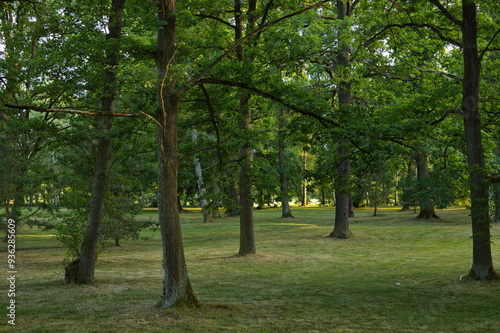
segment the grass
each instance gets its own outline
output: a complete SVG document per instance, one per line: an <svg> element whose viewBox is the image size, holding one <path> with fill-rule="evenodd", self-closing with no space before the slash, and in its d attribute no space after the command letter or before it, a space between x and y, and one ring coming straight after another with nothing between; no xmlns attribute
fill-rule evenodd
<svg viewBox="0 0 500 333"><path fill-rule="evenodd" d="M350 227L355 236L347 240L335 240L326 237L333 228L333 212L331 208L295 208L295 219L280 219L280 210L272 209L255 211L257 254L244 257L235 256L238 250L238 218L225 218L212 224L202 224L201 213L182 213L184 240L190 277L202 307L190 309L163 309L156 307L162 292L161 244L159 231L143 231L140 240L123 242L123 247L116 248L107 243L101 251L96 270L97 283L92 286L76 286L63 284L62 268L65 252L47 232L36 229L22 229L17 240L17 324L15 328L8 327L6 315L0 324L0 331L41 332L346 332L498 332L500 324L500 283L460 282L459 277L467 273L471 262L470 224L467 211L463 209L440 210L441 220L417 221L414 214L387 208L378 210L381 216L371 218L372 210L358 209ZM499 267L500 249L493 244L493 257ZM500 228L492 228L493 241L498 241ZM156 212L145 212L144 216L153 217Z"/></svg>

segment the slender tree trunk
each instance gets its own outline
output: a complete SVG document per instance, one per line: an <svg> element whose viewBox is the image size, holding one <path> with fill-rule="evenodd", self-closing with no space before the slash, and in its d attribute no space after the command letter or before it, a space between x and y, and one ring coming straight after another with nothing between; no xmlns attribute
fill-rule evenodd
<svg viewBox="0 0 500 333"><path fill-rule="evenodd" d="M330 236L336 238L347 238L352 236L349 226L350 177L350 162L348 158L349 153L343 142L341 142L337 152L340 159L337 169L337 174L338 178L337 182L336 197L335 227ZM345 79L340 82L338 91L339 109L340 112L346 112L352 101L351 92L351 83ZM344 78L348 79L348 75L350 56L349 46L345 42L341 42L337 58L338 66L337 70ZM337 0L338 17L339 21L343 21L351 14L349 8L349 3ZM339 40L343 40L343 32L339 32Z"/></svg>
<svg viewBox="0 0 500 333"><path fill-rule="evenodd" d="M216 171L213 178L212 177L213 185L213 191L214 201L212 205L213 206L212 213L212 218L222 218L219 207L220 205L219 195L220 195L219 181L218 172Z"/></svg>
<svg viewBox="0 0 500 333"><path fill-rule="evenodd" d="M174 79L171 75L170 66L175 64L176 35L175 0L160 0L158 22L164 22L158 31L157 68L159 81L158 94L158 109L157 113L159 162L158 173L158 206L160 230L162 238L164 279L163 284L163 295L160 302L161 306L167 308L175 306L190 306L199 304L193 290L188 275L184 251L178 205L178 167L179 163L177 133L178 125L177 126L180 98L177 93Z"/></svg>
<svg viewBox="0 0 500 333"><path fill-rule="evenodd" d="M79 284L91 284L94 280L95 263L97 259L97 253L100 229L101 229L105 201L109 183L109 163L111 151L110 146L111 145L110 134L112 126L112 117L101 117L99 120L99 137L97 149L97 158L94 170L94 174L86 230L78 260L74 263L78 265L77 275L76 279L70 276L65 277L67 281L74 281ZM111 13L108 26L109 33L107 37L109 43L109 47L106 51L106 67L104 73L104 95L101 100L102 107L102 111L111 113L115 112L115 103L117 92L116 81L117 83L117 76L116 71L119 64L120 52L119 42L121 35L124 8L125 0L113 0L111 4Z"/></svg>
<svg viewBox="0 0 500 333"><path fill-rule="evenodd" d="M307 166L307 154L305 150L302 153L302 161L304 176L301 186L301 206L305 208L308 204L307 193L307 180L305 174L306 174Z"/></svg>
<svg viewBox="0 0 500 333"><path fill-rule="evenodd" d="M282 218L293 217L290 206L289 202L288 189L287 167L287 163L285 151L285 126L286 128L284 110L280 108L278 118L279 125L278 134L279 165L280 183L280 188L282 199Z"/></svg>
<svg viewBox="0 0 500 333"><path fill-rule="evenodd" d="M473 263L467 278L479 280L487 280L499 278L493 267L491 244L488 189L489 183L486 174L482 140L479 107L479 94L481 63L478 52L477 37L477 7L475 2L468 0L462 0L463 21L462 27L464 71L462 109L464 122L466 147L469 170L469 177L471 200L471 211L473 246Z"/></svg>
<svg viewBox="0 0 500 333"><path fill-rule="evenodd" d="M420 191L428 190L427 182L429 177L428 158L427 153L420 153L416 160L417 170L417 178L420 187ZM420 212L416 218L423 219L439 218L435 212L431 197L422 197L420 200Z"/></svg>
<svg viewBox="0 0 500 333"><path fill-rule="evenodd" d="M240 152L240 157L241 163L239 183L240 203L240 240L239 255L246 255L255 253L256 251L254 236L253 205L251 172L252 168L252 155L249 140L245 140L245 142L242 146ZM250 113L248 105L248 101L243 101L239 105L243 107L241 111L242 114L245 118L241 126L241 130L248 131L250 127Z"/></svg>
<svg viewBox="0 0 500 333"><path fill-rule="evenodd" d="M200 205L202 209L203 221L205 223L212 222L212 216L210 212L207 207L208 205L207 200L205 197L206 191L203 180L203 174L201 165L198 158L195 157L193 162L195 167L195 173L197 177L197 183L198 191L200 198ZM193 142L197 142L197 131L193 129L192 132L191 138Z"/></svg>
<svg viewBox="0 0 500 333"><path fill-rule="evenodd" d="M401 210L403 211L407 211L411 210L411 187L410 183L414 176L414 170L412 165L413 165L411 159L408 163L407 168L407 173L406 177L404 181L402 195L402 206Z"/></svg>

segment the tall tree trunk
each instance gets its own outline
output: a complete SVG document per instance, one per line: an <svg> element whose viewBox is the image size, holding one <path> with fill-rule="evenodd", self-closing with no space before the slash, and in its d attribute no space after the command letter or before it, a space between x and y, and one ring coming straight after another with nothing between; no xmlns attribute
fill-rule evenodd
<svg viewBox="0 0 500 333"><path fill-rule="evenodd" d="M251 172L252 168L252 154L250 141L247 137L248 135L244 134L245 138L240 150L240 155L241 165L239 181L240 199L240 240L239 255L246 255L255 253L256 249L254 235L253 207ZM240 128L245 134L250 128L250 118L251 116L249 104L251 95L247 92L241 92L239 111L243 118ZM234 0L235 24L235 40L240 40L243 36L243 14L241 6L242 0ZM255 15L257 0L250 0L248 3L248 12L247 10L248 22L245 29L252 31L256 21ZM251 61L251 59L245 59L242 44L236 48L236 57L239 62Z"/></svg>
<svg viewBox="0 0 500 333"><path fill-rule="evenodd" d="M285 131L286 123L284 111L281 107L278 116L279 127L278 130L278 139L279 161L280 188L282 200L282 213L281 217L284 218L293 217L290 206L288 192L287 164L286 156L285 151Z"/></svg>
<svg viewBox="0 0 500 333"><path fill-rule="evenodd" d="M74 281L79 284L89 284L93 283L98 244L103 215L105 201L109 183L109 163L111 151L110 146L111 145L110 134L112 126L112 117L101 117L99 121L99 136L97 150L97 157L94 172L87 224L86 230L78 260L75 264L78 265L77 275L76 279L70 276L65 277L67 281ZM125 0L113 0L111 4L111 12L108 27L109 33L107 37L109 44L106 54L106 65L104 73L104 95L101 100L101 107L102 111L111 113L115 112L115 103L117 92L116 81L117 83L117 76L116 71L119 64L120 52L119 41L121 37L123 14Z"/></svg>
<svg viewBox="0 0 500 333"><path fill-rule="evenodd" d="M469 168L469 177L471 200L471 211L473 246L473 263L467 277L471 279L486 280L499 278L493 267L491 244L488 190L489 184L486 174L482 140L479 107L479 94L481 63L478 52L477 37L477 7L475 2L468 0L462 0L462 12L463 16L462 29L464 70L462 109L465 131L465 138L468 164Z"/></svg>
<svg viewBox="0 0 500 333"><path fill-rule="evenodd" d="M240 204L240 240L239 255L246 255L255 253L256 251L254 236L253 205L251 172L252 168L252 155L249 141L246 138L240 150L240 156L241 164L239 182ZM247 99L243 98L240 104L241 109L240 111L244 117L241 127L242 130L247 131L250 129L250 112Z"/></svg>
<svg viewBox="0 0 500 333"><path fill-rule="evenodd" d="M205 223L212 222L212 216L207 206L208 206L207 200L205 197L206 191L203 180L203 174L201 165L198 158L196 156L193 161L195 168L195 173L197 177L197 183L198 191L200 198L200 205L202 209L203 221ZM197 131L193 129L192 132L191 138L193 142L197 142Z"/></svg>
<svg viewBox="0 0 500 333"><path fill-rule="evenodd" d="M427 182L429 177L428 158L427 153L422 153L416 158L417 172L417 179L419 183L420 191L424 191L428 190ZM436 218L440 219L435 212L431 197L425 196L420 199L420 212L416 218L427 219Z"/></svg>
<svg viewBox="0 0 500 333"><path fill-rule="evenodd" d="M340 162L337 167L337 180L336 199L335 226L330 236L336 238L347 238L352 236L349 226L350 177L350 162L348 158L349 153L344 142L341 142L337 152L338 153ZM350 57L350 53L349 46L344 42L340 42L340 49L337 58L338 66L337 70L344 79L340 82L338 90L339 112L346 112L352 101L351 92L351 83L347 80L349 75L348 73ZM343 21L350 15L349 2L337 0L338 17L339 21ZM344 40L343 36L344 32L339 31L339 40Z"/></svg>
<svg viewBox="0 0 500 333"><path fill-rule="evenodd" d="M165 22L158 30L158 40L156 64L159 81L158 92L158 109L157 113L159 162L158 173L158 206L160 230L162 238L164 279L163 284L163 295L160 302L161 306L167 308L175 306L197 305L198 301L193 291L188 275L184 251L178 205L178 169L179 163L177 134L178 124L177 126L180 98L177 93L175 80L171 75L170 66L175 64L176 35L175 0L161 0L158 15L158 22Z"/></svg>

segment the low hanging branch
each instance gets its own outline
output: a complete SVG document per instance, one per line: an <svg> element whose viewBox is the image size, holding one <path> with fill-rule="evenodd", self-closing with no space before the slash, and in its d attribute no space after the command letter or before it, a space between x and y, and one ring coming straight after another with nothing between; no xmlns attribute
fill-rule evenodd
<svg viewBox="0 0 500 333"><path fill-rule="evenodd" d="M205 78L203 79L199 79L196 83L197 85L204 84L219 84L223 85L236 87L250 91L258 95L268 99L276 102L289 108L294 111L303 115L308 116L317 120L321 123L323 127L328 128L332 127L339 128L343 127L339 123L308 110L297 105L287 102L284 98L265 91L247 83L214 78Z"/></svg>
<svg viewBox="0 0 500 333"><path fill-rule="evenodd" d="M58 109L46 108L37 106L29 105L20 105L4 104L5 107L16 109L37 111L38 112L59 113L80 114L92 116L101 116L124 117L138 117L142 114L121 113L117 112L110 113L112 112L94 111L88 111L68 109Z"/></svg>

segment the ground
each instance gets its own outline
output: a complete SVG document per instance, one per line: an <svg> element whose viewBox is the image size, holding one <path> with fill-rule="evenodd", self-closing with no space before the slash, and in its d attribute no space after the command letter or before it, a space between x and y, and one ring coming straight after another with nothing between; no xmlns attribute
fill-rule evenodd
<svg viewBox="0 0 500 333"><path fill-rule="evenodd" d="M255 211L257 254L238 257L238 218L225 218L212 224L203 224L201 213L183 213L182 220L189 275L202 307L164 310L157 306L162 290L161 246L159 231L143 231L139 240L123 241L121 248L115 248L111 242L102 248L97 265L96 284L92 286L65 285L63 272L65 252L51 236L51 231L23 228L17 238L16 331L25 332L261 332L497 332L500 325L500 283L463 282L458 279L468 272L472 255L468 211L462 208L439 211L441 220L428 221L416 220L415 214L387 208L379 210L380 216L373 217L370 209L357 210L351 225L353 239L338 240L327 237L333 226L334 208L294 208L295 219L282 219L280 208ZM493 245L494 263L500 268L500 248ZM493 242L498 242L500 228L492 228ZM10 328L5 315L0 331ZM156 215L155 211L147 211L144 217ZM7 260L4 245L2 255Z"/></svg>

